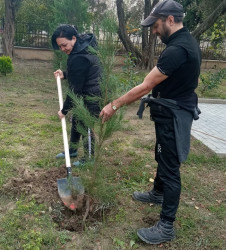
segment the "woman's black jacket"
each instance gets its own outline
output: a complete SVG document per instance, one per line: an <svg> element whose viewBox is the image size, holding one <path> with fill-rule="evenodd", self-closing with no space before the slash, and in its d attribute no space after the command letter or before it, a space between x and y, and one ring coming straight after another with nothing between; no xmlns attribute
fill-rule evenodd
<svg viewBox="0 0 226 250"><path fill-rule="evenodd" d="M101 94L100 85L101 69L99 60L95 52L97 44L94 34L86 34L77 38L75 45L72 51L68 57L67 64L67 70L64 74L64 79L68 80L70 90L76 95L84 97L85 104L90 111L92 111L92 106L97 106L99 102L86 101L86 96L100 96ZM63 106L62 112L65 116L69 110L73 108L73 103L71 98L68 94Z"/></svg>

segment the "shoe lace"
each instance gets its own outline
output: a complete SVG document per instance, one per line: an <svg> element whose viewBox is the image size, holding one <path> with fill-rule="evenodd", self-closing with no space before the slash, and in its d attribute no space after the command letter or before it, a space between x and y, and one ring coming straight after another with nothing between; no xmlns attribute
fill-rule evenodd
<svg viewBox="0 0 226 250"><path fill-rule="evenodd" d="M153 232L156 231L162 232L160 231L162 231L161 226L161 221L158 221L154 226L149 229Z"/></svg>

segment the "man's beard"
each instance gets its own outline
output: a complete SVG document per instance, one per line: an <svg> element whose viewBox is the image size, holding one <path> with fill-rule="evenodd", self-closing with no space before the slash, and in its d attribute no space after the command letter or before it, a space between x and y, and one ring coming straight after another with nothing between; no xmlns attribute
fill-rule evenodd
<svg viewBox="0 0 226 250"><path fill-rule="evenodd" d="M163 29L162 34L159 34L159 36L161 40L164 44L166 44L170 36L170 32L169 28L166 27L165 22L163 25Z"/></svg>

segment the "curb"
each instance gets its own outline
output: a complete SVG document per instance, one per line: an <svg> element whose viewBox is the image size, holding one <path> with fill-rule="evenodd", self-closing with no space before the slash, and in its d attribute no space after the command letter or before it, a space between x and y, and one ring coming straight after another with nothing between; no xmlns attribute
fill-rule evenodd
<svg viewBox="0 0 226 250"><path fill-rule="evenodd" d="M203 98L199 98L198 101L200 103L215 104L226 104L226 99L211 99Z"/></svg>

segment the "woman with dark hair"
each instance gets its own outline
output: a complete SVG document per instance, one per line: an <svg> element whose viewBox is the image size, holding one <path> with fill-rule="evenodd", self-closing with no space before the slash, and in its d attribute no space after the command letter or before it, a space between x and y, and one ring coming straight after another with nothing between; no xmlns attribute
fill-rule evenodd
<svg viewBox="0 0 226 250"><path fill-rule="evenodd" d="M99 83L101 72L100 63L97 56L91 52L90 47L96 50L97 44L94 34L79 34L75 26L71 25L60 25L54 32L52 36L52 45L55 50L59 49L68 55L67 64L67 71L63 72L60 68L54 72L55 78L59 75L61 79L67 79L68 81L70 90L76 95L82 97L87 108L91 114L97 117L100 111L99 102L94 100L90 101L90 98L85 98L91 96L93 97L101 95L101 92ZM80 160L73 163L76 166L83 164L94 155L94 137L90 128L86 128L87 135L83 135L84 155ZM77 128L78 121L73 116L72 122L69 152L71 157L76 157L77 153L78 145L81 135ZM67 95L63 105L63 109L58 111L59 118L62 119L74 105L70 96ZM58 158L64 158L65 156L64 151L56 156Z"/></svg>

